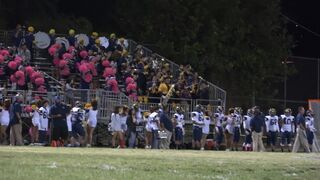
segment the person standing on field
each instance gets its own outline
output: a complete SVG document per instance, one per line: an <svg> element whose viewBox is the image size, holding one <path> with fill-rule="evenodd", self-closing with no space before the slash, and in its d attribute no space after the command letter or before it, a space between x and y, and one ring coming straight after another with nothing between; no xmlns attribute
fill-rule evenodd
<svg viewBox="0 0 320 180"><path fill-rule="evenodd" d="M253 146L253 151L257 152L261 151L260 152L266 151L265 150L263 143L262 138L264 123L264 119L261 115L261 113L259 107L254 107L253 109L254 113L254 117L251 119L250 124L252 134Z"/></svg>
<svg viewBox="0 0 320 180"><path fill-rule="evenodd" d="M310 153L309 145L308 144L306 131L306 127L305 116L304 118L305 111L304 107L300 106L298 109L298 114L296 117L297 129L296 133L297 132L293 148L292 152L295 153L299 151L300 145L302 145L306 152L309 153Z"/></svg>
<svg viewBox="0 0 320 180"><path fill-rule="evenodd" d="M10 110L10 122L9 124L11 128L10 131L10 145L15 146L13 145L21 146L23 145L22 130L22 121L21 117L22 109L21 104L23 99L22 95L18 94L14 97L16 98L15 102L11 105Z"/></svg>

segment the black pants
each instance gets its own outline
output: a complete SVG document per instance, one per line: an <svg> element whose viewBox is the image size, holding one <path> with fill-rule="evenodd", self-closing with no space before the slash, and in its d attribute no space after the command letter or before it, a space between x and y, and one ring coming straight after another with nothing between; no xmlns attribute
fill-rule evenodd
<svg viewBox="0 0 320 180"><path fill-rule="evenodd" d="M67 123L65 120L54 120L52 124L53 125L52 130L52 140L67 140L68 136L68 132Z"/></svg>

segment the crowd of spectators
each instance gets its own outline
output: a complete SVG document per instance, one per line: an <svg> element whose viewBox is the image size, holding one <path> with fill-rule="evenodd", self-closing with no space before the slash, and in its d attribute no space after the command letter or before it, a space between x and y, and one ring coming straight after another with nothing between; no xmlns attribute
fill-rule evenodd
<svg viewBox="0 0 320 180"><path fill-rule="evenodd" d="M76 37L76 30L70 29L65 37L70 45L67 49L66 44L56 42L57 35L54 29L50 29L48 33L50 38L50 46L45 50L49 61L56 69L53 73L56 78L63 84L66 92L70 92L74 89L92 89L103 88L116 93L123 92L133 100L143 102L151 101L158 102L160 97L167 94L172 84L175 85L171 98L194 99L209 99L209 85L193 69L190 65L182 65L173 72L171 65L161 57L154 54L147 53L143 46L139 45L133 50L129 52L128 41L123 38L119 38L113 33L108 36L108 46L103 46L100 41L99 34L93 31L89 38L89 43L85 46L84 41L78 41ZM1 47L0 56L0 78L6 82L6 84L11 84L13 90L30 90L44 92L51 90L47 81L39 70L37 66L30 66L34 60L35 42L35 28L31 26L27 28L18 24L13 35L14 45L11 47Z"/></svg>

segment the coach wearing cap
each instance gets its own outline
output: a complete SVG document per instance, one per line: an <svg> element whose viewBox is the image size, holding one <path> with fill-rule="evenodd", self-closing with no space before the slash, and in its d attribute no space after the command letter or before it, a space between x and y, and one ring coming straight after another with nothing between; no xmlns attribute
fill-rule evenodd
<svg viewBox="0 0 320 180"><path fill-rule="evenodd" d="M63 146L64 145L64 141L67 140L68 136L68 131L66 118L68 111L68 109L66 105L62 103L59 96L56 96L55 99L55 103L51 108L50 113L49 115L52 120L52 126L53 124L52 131L52 139L51 146L55 147L61 145Z"/></svg>

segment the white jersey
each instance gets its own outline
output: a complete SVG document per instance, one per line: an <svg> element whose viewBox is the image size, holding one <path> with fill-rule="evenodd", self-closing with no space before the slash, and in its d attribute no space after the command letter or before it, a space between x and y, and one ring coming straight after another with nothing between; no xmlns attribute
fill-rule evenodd
<svg viewBox="0 0 320 180"><path fill-rule="evenodd" d="M47 131L48 129L48 120L49 110L44 107L40 107L39 111L40 119L40 125L39 130L43 131Z"/></svg>
<svg viewBox="0 0 320 180"><path fill-rule="evenodd" d="M243 125L244 129L248 131L248 130L251 131L250 122L252 118L251 116L245 115L243 118Z"/></svg>
<svg viewBox="0 0 320 180"><path fill-rule="evenodd" d="M71 116L73 115L69 114L68 114L66 118L67 122L68 132L72 132L72 127Z"/></svg>
<svg viewBox="0 0 320 180"><path fill-rule="evenodd" d="M9 112L8 110L2 109L0 120L0 124L3 126L8 126L10 121L10 117Z"/></svg>
<svg viewBox="0 0 320 180"><path fill-rule="evenodd" d="M195 111L196 112L192 112L191 116L193 117L191 118L194 123L193 126L202 127L203 127L204 123L204 119L203 114L201 111L200 113Z"/></svg>
<svg viewBox="0 0 320 180"><path fill-rule="evenodd" d="M80 123L84 120L85 120L85 111L82 109L78 107L73 107L71 110L71 121L73 124Z"/></svg>
<svg viewBox="0 0 320 180"><path fill-rule="evenodd" d="M158 122L159 123L160 123L160 119L157 112L154 112L150 114L148 120L150 122L150 126L151 130L159 130Z"/></svg>
<svg viewBox="0 0 320 180"><path fill-rule="evenodd" d="M202 133L205 134L209 134L210 128L211 118L209 116L205 116L204 119L204 126L202 128Z"/></svg>
<svg viewBox="0 0 320 180"><path fill-rule="evenodd" d="M33 125L38 127L39 130L40 124L40 116L38 111L36 109L32 114L32 123Z"/></svg>
<svg viewBox="0 0 320 180"><path fill-rule="evenodd" d="M185 123L184 119L184 115L182 114L175 113L174 116L175 120L176 118L176 123L177 121L176 127L183 128L183 127Z"/></svg>
<svg viewBox="0 0 320 180"><path fill-rule="evenodd" d="M269 116L269 115L265 117L265 121L267 133L268 132L270 131L273 132L279 131L279 125L278 120L279 120L278 116L274 115L276 116Z"/></svg>
<svg viewBox="0 0 320 180"><path fill-rule="evenodd" d="M283 123L282 124L281 128L281 132L286 132L284 131L290 132L294 131L293 130L294 116L290 116L282 115L280 116L281 118Z"/></svg>
<svg viewBox="0 0 320 180"><path fill-rule="evenodd" d="M222 127L222 126L225 116L223 113L215 113L214 116L215 122L215 126L218 127Z"/></svg>
<svg viewBox="0 0 320 180"><path fill-rule="evenodd" d="M242 119L242 116L239 114L235 114L234 123L234 127L236 127L240 128Z"/></svg>
<svg viewBox="0 0 320 180"><path fill-rule="evenodd" d="M98 110L93 110L91 107L88 111L87 116L88 114L88 124L91 126L89 127L95 128L97 123L97 116Z"/></svg>
<svg viewBox="0 0 320 180"><path fill-rule="evenodd" d="M305 117L306 121L306 128L312 132L315 132L316 130L314 126L314 118L311 116L307 116Z"/></svg>

